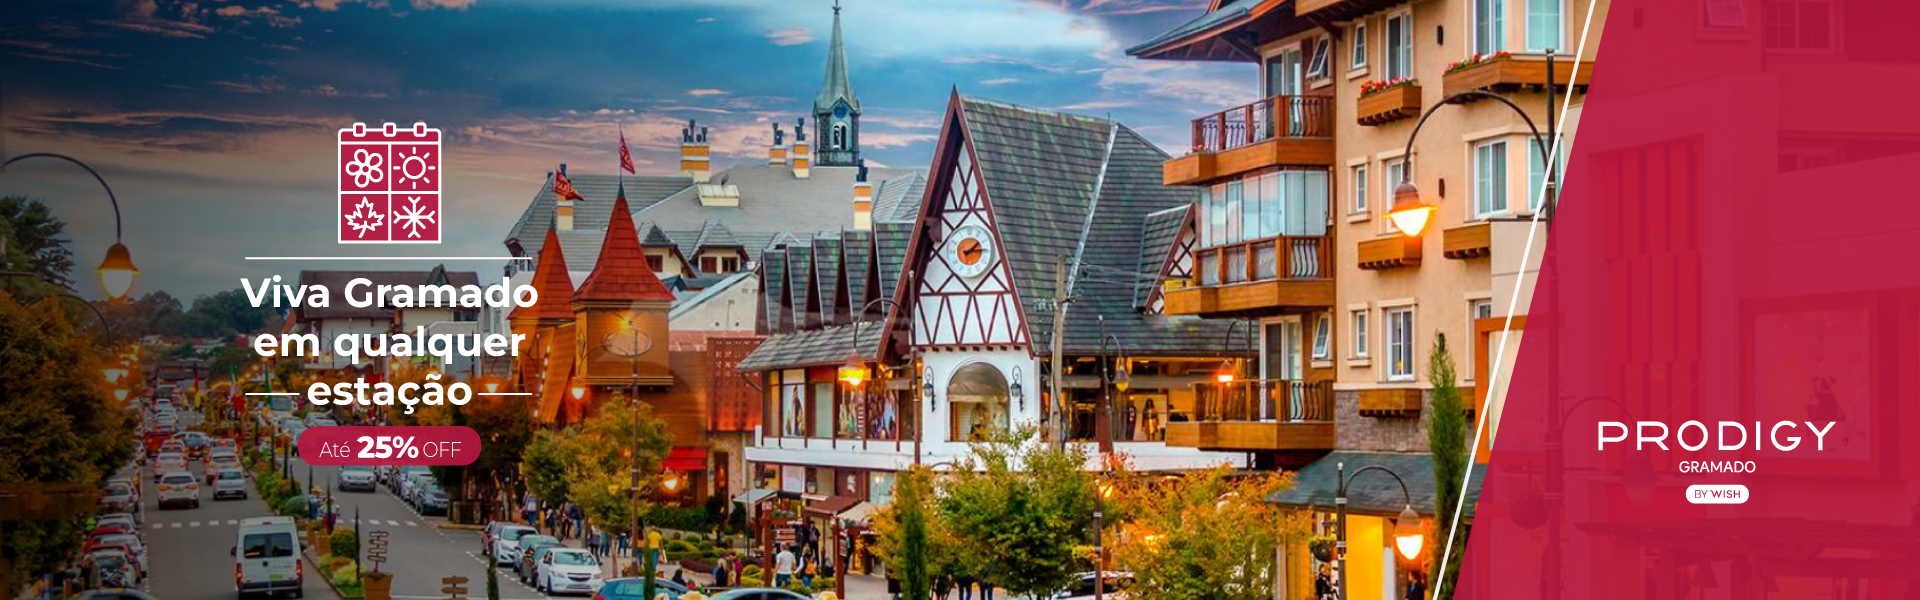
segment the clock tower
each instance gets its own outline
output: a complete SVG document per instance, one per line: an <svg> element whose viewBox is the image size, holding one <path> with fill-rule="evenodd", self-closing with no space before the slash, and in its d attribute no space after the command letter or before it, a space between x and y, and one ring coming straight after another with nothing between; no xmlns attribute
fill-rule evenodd
<svg viewBox="0 0 1920 600"><path fill-rule="evenodd" d="M834 14L833 26L823 85L815 100L813 109L817 133L814 165L852 167L857 165L860 157L859 144L859 121L861 109L848 77L840 17L841 8L836 0L833 10Z"/></svg>

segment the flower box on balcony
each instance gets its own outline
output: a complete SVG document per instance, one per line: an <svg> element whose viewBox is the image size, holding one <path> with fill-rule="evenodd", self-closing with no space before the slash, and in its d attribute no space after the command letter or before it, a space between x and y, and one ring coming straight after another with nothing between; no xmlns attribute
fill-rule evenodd
<svg viewBox="0 0 1920 600"><path fill-rule="evenodd" d="M1416 81L1408 81L1380 84L1372 81L1363 86L1362 94L1357 101L1357 120L1360 125L1375 126L1402 119L1410 118L1418 115L1421 109L1421 88Z"/></svg>
<svg viewBox="0 0 1920 600"><path fill-rule="evenodd" d="M1393 236L1363 241L1358 244L1358 266L1363 269L1372 270L1381 270L1402 267L1419 266L1423 247L1422 238L1393 235Z"/></svg>
<svg viewBox="0 0 1920 600"><path fill-rule="evenodd" d="M1361 390L1359 394L1358 411L1360 415L1379 418L1417 416L1422 409L1423 401L1423 393L1420 389L1406 388L1402 389L1377 389Z"/></svg>
<svg viewBox="0 0 1920 600"><path fill-rule="evenodd" d="M1499 53L1491 55L1478 56L1451 64L1443 76L1443 91L1446 96L1477 90L1502 91L1524 88L1545 89L1547 61L1545 55ZM1555 71L1554 78L1563 86L1569 86L1575 89L1584 89L1588 84L1593 65L1592 61L1576 62L1571 56L1561 55L1554 62ZM1462 103L1480 100L1480 97L1468 96L1457 101Z"/></svg>
<svg viewBox="0 0 1920 600"><path fill-rule="evenodd" d="M1491 222L1481 222L1448 229L1443 232L1443 256L1450 259L1469 259L1489 256L1491 252Z"/></svg>

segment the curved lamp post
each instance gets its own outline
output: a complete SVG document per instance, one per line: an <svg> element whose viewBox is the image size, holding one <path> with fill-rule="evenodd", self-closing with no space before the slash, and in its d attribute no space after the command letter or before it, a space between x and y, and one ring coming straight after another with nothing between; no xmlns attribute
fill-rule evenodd
<svg viewBox="0 0 1920 600"><path fill-rule="evenodd" d="M1336 503L1338 513L1336 551L1337 568L1339 572L1339 599L1347 599L1347 577L1346 564L1348 487L1352 480L1367 472L1380 472L1392 477L1400 486L1407 504L1396 518L1394 530L1395 546L1401 557L1410 560L1418 556L1424 544L1424 534L1420 531L1418 514L1413 510L1411 496L1403 479L1389 468L1378 465L1367 465L1348 475L1343 462L1337 464L1339 481Z"/></svg>
<svg viewBox="0 0 1920 600"><path fill-rule="evenodd" d="M895 311L900 306L890 298L880 297L867 302L853 318L851 328L850 349L846 364L838 368L838 377L855 393L865 392L864 385L876 378L874 373L870 373L859 351L861 341L860 334L865 315L877 305L884 305ZM851 559L850 548L835 548L835 580L836 594L843 599L846 595L844 570ZM872 425L863 418L861 436L864 440ZM916 461L919 455L918 447L920 435L915 428ZM836 530L834 542L836 546L842 545L841 536ZM836 517L833 521L834 529L839 529L839 521ZM931 387L929 382L926 395L931 398ZM876 353L875 364L882 362L880 356Z"/></svg>
<svg viewBox="0 0 1920 600"><path fill-rule="evenodd" d="M42 158L62 160L76 165L85 170L102 185L113 208L115 221L116 241L108 250L102 262L94 271L99 278L104 292L110 301L120 301L127 296L135 279L141 273L131 260L130 252L122 242L121 216L117 200L108 184L92 167L72 157L54 153L29 153L9 159L0 165L0 173L4 173L6 167L27 159Z"/></svg>

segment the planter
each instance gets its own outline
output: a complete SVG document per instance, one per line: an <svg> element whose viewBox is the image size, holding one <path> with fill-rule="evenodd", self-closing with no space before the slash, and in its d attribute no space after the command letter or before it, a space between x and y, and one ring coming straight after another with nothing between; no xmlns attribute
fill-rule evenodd
<svg viewBox="0 0 1920 600"><path fill-rule="evenodd" d="M1332 562L1335 558L1335 539L1329 536L1320 536L1311 539L1308 544L1310 552L1315 559L1321 562Z"/></svg>
<svg viewBox="0 0 1920 600"><path fill-rule="evenodd" d="M362 574L362 582L365 600L390 600L393 578L391 573L383 572L367 572Z"/></svg>
<svg viewBox="0 0 1920 600"><path fill-rule="evenodd" d="M1477 62L1449 70L1442 78L1443 93L1448 96L1467 91L1482 90L1506 92L1529 87L1543 89L1547 78L1546 69L1547 63L1545 55L1501 55L1481 59ZM1594 65L1592 61L1575 62L1572 56L1562 55L1555 59L1555 78L1561 85L1583 90L1587 85ZM1479 97L1467 97L1458 101L1463 103L1477 101Z"/></svg>
<svg viewBox="0 0 1920 600"><path fill-rule="evenodd" d="M315 528L313 547L317 555L322 556L331 556L331 537L325 533L324 529Z"/></svg>
<svg viewBox="0 0 1920 600"><path fill-rule="evenodd" d="M1400 85L1360 97L1357 101L1357 123L1367 126L1376 126L1399 120L1418 116L1421 109L1421 94L1422 88L1418 85Z"/></svg>

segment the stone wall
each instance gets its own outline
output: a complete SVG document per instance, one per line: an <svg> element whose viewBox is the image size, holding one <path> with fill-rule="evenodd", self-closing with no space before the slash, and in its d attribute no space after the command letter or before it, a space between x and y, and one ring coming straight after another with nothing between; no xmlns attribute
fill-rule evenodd
<svg viewBox="0 0 1920 600"><path fill-rule="evenodd" d="M1418 416L1395 416L1381 417L1361 415L1359 411L1359 390L1336 390L1335 395L1335 415L1337 426L1336 450L1403 452L1428 452L1427 422L1431 415L1432 395L1430 390L1422 392L1422 408Z"/></svg>

